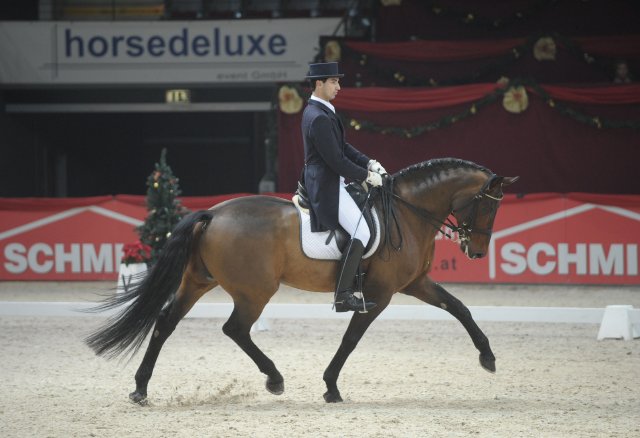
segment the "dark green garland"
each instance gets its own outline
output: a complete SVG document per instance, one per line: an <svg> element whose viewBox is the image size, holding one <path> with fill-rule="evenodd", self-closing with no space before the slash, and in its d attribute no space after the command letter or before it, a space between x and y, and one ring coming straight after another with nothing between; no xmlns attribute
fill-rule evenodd
<svg viewBox="0 0 640 438"><path fill-rule="evenodd" d="M371 121L354 119L340 114L345 124L356 130L361 130L402 137L410 139L430 131L447 127L455 123L474 115L486 106L495 102L502 97L511 87L524 86L532 88L549 106L563 115L590 126L600 129L606 128L613 129L627 128L636 130L640 130L640 121L632 120L612 120L586 114L576 110L560 102L555 101L534 80L512 80L506 87L498 89L478 100L471 103L469 107L458 113L446 116L438 120L421 125L405 128L381 126Z"/></svg>

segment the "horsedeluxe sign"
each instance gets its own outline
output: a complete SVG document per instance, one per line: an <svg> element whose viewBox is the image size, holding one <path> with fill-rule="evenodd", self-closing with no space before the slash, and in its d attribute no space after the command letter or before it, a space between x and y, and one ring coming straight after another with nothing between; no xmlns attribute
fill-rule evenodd
<svg viewBox="0 0 640 438"><path fill-rule="evenodd" d="M57 84L126 83L185 83L302 81L307 73L308 63L316 56L319 36L333 34L339 23L339 18L304 19L135 22L0 22L0 84Z"/></svg>
<svg viewBox="0 0 640 438"><path fill-rule="evenodd" d="M592 284L640 284L639 254L640 238L640 196L613 196L581 195L576 198L565 195L545 194L516 199L512 194L506 196L498 212L488 255L484 259L470 260L465 257L456 241L440 237L437 242L435 258L431 264L431 275L434 280L444 282ZM122 197L106 197L66 200L25 200L18 203L0 199L0 280L115 280L124 244L133 242L138 238L133 228L142 222L146 213L142 197L129 196L126 200ZM197 205L188 197L182 198L182 203L194 211L227 200L229 196L209 199Z"/></svg>

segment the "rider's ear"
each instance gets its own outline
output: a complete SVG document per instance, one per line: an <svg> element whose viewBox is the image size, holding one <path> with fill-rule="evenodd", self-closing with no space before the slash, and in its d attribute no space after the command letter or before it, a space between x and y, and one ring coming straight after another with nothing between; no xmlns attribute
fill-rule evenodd
<svg viewBox="0 0 640 438"><path fill-rule="evenodd" d="M514 176L516 177L503 177L502 184L503 186L507 186L512 184L516 182L520 177L518 176Z"/></svg>

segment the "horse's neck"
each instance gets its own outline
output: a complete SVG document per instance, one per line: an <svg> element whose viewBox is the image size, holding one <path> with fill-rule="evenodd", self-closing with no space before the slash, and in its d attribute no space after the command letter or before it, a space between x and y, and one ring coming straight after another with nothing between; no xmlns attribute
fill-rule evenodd
<svg viewBox="0 0 640 438"><path fill-rule="evenodd" d="M443 221L451 212L454 201L459 198L471 196L479 191L487 175L478 170L457 169L426 177L415 175L405 181L397 181L396 186L399 195L414 205L429 211Z"/></svg>

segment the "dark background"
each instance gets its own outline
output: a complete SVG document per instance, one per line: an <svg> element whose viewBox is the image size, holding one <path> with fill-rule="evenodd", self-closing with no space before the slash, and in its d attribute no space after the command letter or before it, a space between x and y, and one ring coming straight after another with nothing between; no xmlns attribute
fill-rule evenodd
<svg viewBox="0 0 640 438"><path fill-rule="evenodd" d="M164 87L0 87L0 197L83 196L126 193L145 194L147 179L164 146L168 148L167 161L180 181L184 195L209 195L239 192L256 192L267 169L268 154L264 144L275 125L267 111L230 112L60 113L19 114L7 111L7 104L73 102L162 103L166 88L185 88L184 85L168 84ZM349 37L372 41L404 41L412 39L464 40L523 37L542 32L555 32L568 36L630 35L639 33L640 2L633 0L504 0L489 2L458 0L436 2L425 0L403 0L401 6L384 7L379 0L309 1L239 1L225 11L209 0L198 2L165 1L165 15L156 19L191 19L270 18L274 12L265 5L277 4L282 17L310 16L317 12L322 16L342 16ZM275 100L279 83L225 86L206 84L193 84L193 100L199 102L271 102ZM610 151L620 162L619 170L607 160L606 174L576 179L570 187L550 183L549 177L529 187L530 191L590 191L594 178L628 178L626 193L639 191L631 170L632 160L627 151ZM38 0L5 0L0 3L0 20L37 20L47 14L52 19L67 20L63 12L64 0L53 1L53 9L44 12ZM566 58L556 73L540 72L540 82L595 84L609 79L606 72L594 73L573 59ZM594 158L576 143L566 150L550 150L545 168L560 171ZM476 63L450 63L440 70L450 76L478 67ZM529 59L519 64L512 64L507 74L520 76L536 73ZM423 144L438 153L448 151L444 130L437 144L431 144L427 136ZM415 147L414 155L402 158L409 164L432 156ZM479 152L466 158L489 164ZM348 71L351 60L345 60L346 74L354 77L356 71ZM475 135L492 130L490 126L483 126ZM424 65L422 69L430 72L438 66ZM388 149L378 158L397 153ZM558 163L557 158L569 156L570 160ZM514 168L523 167L528 163L517 162ZM517 160L517 149L508 151ZM536 125L529 123L525 129L537 129ZM500 147L492 146L493 153L500 153ZM568 66L578 73L572 74L563 66ZM483 120L492 123L488 112ZM519 142L515 141L508 147L517 148ZM495 116L508 117L498 111ZM585 136L591 128L584 126ZM496 78L483 77L482 82ZM363 141L372 140L361 134Z"/></svg>

